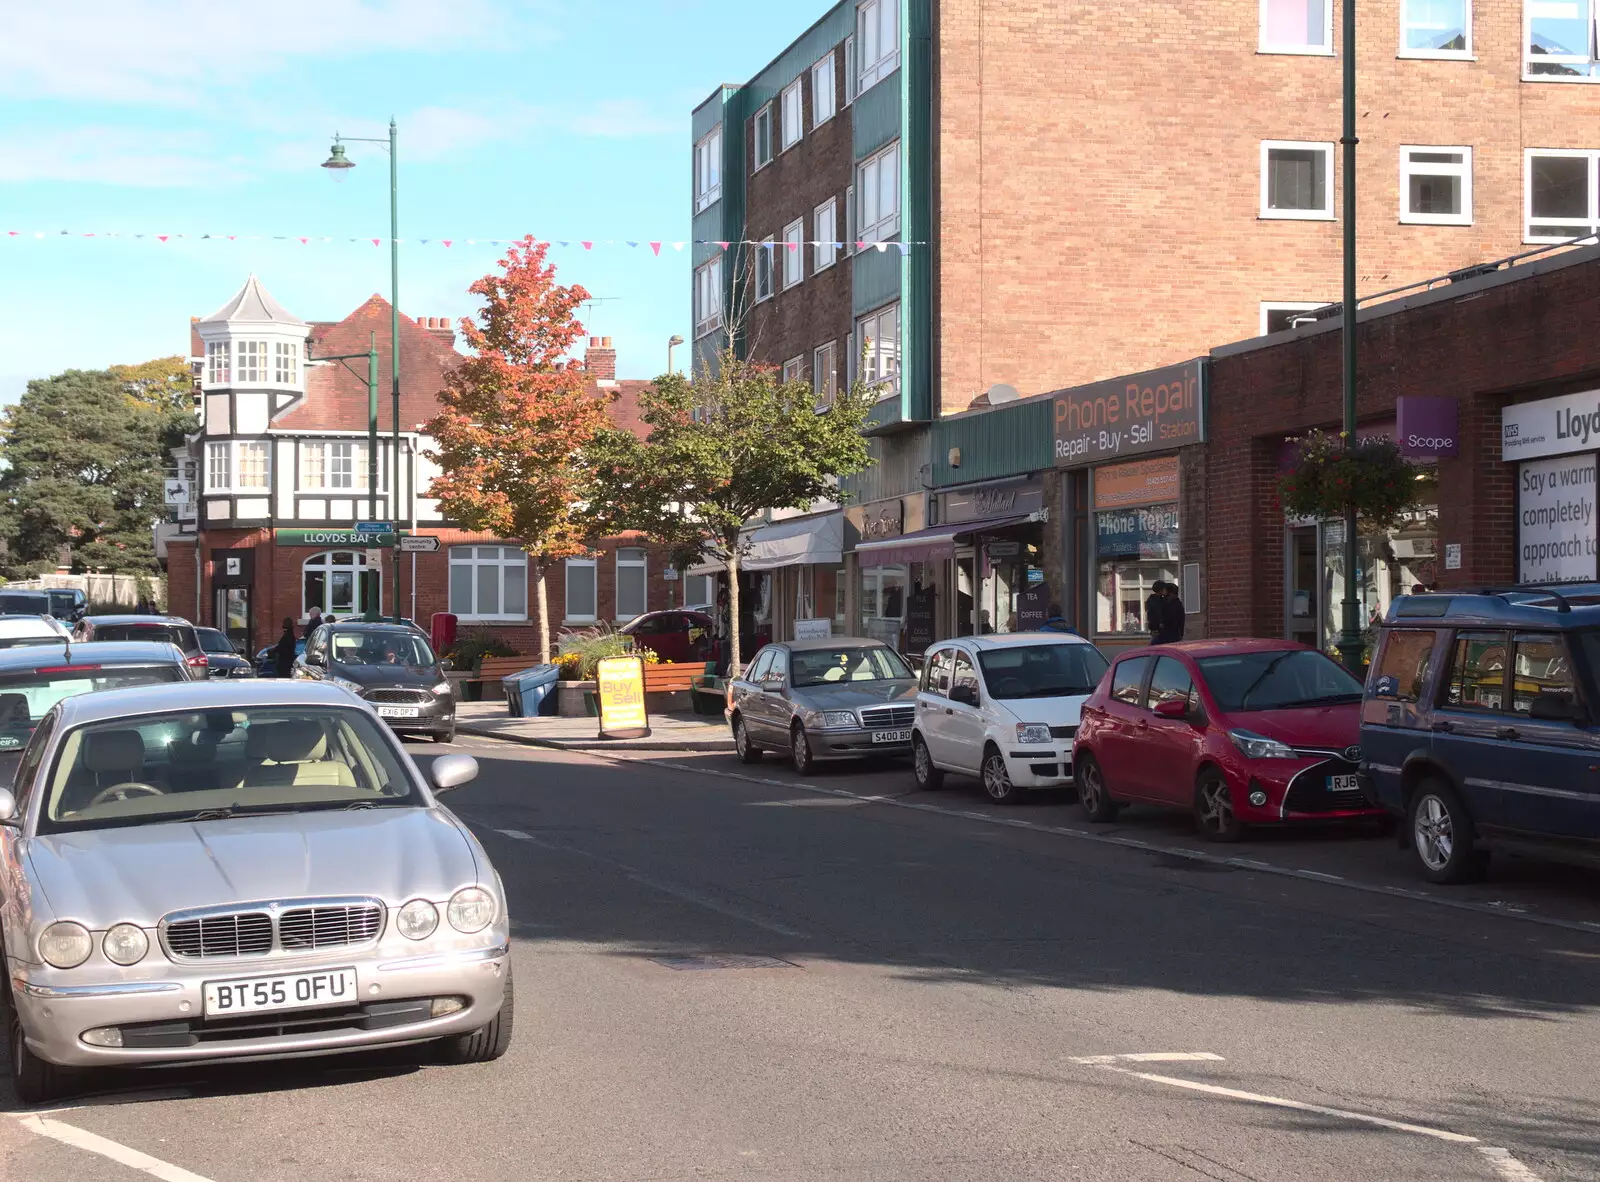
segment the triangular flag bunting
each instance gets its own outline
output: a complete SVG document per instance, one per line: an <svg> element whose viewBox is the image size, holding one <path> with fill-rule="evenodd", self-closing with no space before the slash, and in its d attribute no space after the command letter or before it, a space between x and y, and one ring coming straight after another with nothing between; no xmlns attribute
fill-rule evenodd
<svg viewBox="0 0 1600 1182"><path fill-rule="evenodd" d="M658 241L652 241L649 244L655 256L659 257L661 251L662 243Z"/></svg>
<svg viewBox="0 0 1600 1182"><path fill-rule="evenodd" d="M419 239L421 245L427 245L430 240L428 239Z"/></svg>
<svg viewBox="0 0 1600 1182"><path fill-rule="evenodd" d="M18 236L20 232L13 230L7 232L9 236Z"/></svg>
<svg viewBox="0 0 1600 1182"><path fill-rule="evenodd" d="M636 241L626 241L626 245L632 248L636 248L639 243Z"/></svg>
<svg viewBox="0 0 1600 1182"><path fill-rule="evenodd" d="M679 241L672 243L672 245L675 251L680 252L684 249L687 243L683 241Z"/></svg>
<svg viewBox="0 0 1600 1182"><path fill-rule="evenodd" d="M168 235L157 235L157 237L160 241L164 243L168 241Z"/></svg>
<svg viewBox="0 0 1600 1182"><path fill-rule="evenodd" d="M303 245L307 244L310 238L306 237L301 237L297 240Z"/></svg>
<svg viewBox="0 0 1600 1182"><path fill-rule="evenodd" d="M902 256L905 257L909 255L910 243L901 242L896 244Z"/></svg>
<svg viewBox="0 0 1600 1182"><path fill-rule="evenodd" d="M444 239L446 240L441 240L442 244L447 248L452 247L453 240Z"/></svg>
<svg viewBox="0 0 1600 1182"><path fill-rule="evenodd" d="M868 244L860 239L855 242L855 248L857 251L861 251L865 250Z"/></svg>
<svg viewBox="0 0 1600 1182"><path fill-rule="evenodd" d="M581 245L585 251L592 250L594 243L591 241L581 241Z"/></svg>
<svg viewBox="0 0 1600 1182"><path fill-rule="evenodd" d="M884 253L890 244L888 242L880 241L873 244L879 254Z"/></svg>
<svg viewBox="0 0 1600 1182"><path fill-rule="evenodd" d="M556 244L564 248L569 246L570 241L558 241Z"/></svg>
<svg viewBox="0 0 1600 1182"><path fill-rule="evenodd" d="M719 246L719 248L725 251L729 248L731 244L730 241L718 240L715 244Z"/></svg>
<svg viewBox="0 0 1600 1182"><path fill-rule="evenodd" d="M787 242L785 245L791 254L796 253L799 248L799 244L794 242Z"/></svg>
<svg viewBox="0 0 1600 1182"><path fill-rule="evenodd" d="M381 245L381 239L374 238L370 240L375 247Z"/></svg>

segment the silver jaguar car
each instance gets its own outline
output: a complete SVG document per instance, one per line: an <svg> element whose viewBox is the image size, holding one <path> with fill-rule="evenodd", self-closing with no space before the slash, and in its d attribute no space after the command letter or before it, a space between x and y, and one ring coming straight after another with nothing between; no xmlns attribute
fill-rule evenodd
<svg viewBox="0 0 1600 1182"><path fill-rule="evenodd" d="M13 792L0 789L0 934L5 959L12 1082L23 1103L40 1103L86 1088L92 1069L320 1055L378 1046L436 1041L448 1062L489 1061L505 1053L512 1035L513 997L507 908L500 879L476 838L434 795L474 779L478 765L467 755L447 755L432 761L431 786L372 709L337 687L285 681L250 681L109 690L61 700L40 720L18 766Z"/></svg>

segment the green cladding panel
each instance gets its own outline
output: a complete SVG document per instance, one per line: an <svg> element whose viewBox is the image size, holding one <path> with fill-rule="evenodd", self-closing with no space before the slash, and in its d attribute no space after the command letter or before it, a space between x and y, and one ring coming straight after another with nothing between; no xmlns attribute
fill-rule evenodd
<svg viewBox="0 0 1600 1182"><path fill-rule="evenodd" d="M855 158L861 160L900 137L902 128L904 59L902 55L902 68L877 83L857 97L852 104L853 138Z"/></svg>
<svg viewBox="0 0 1600 1182"><path fill-rule="evenodd" d="M940 488L1052 469L1054 462L1054 397L1038 397L1005 405L991 410L970 412L938 419L930 423L931 483ZM952 449L959 449L959 465L950 464Z"/></svg>

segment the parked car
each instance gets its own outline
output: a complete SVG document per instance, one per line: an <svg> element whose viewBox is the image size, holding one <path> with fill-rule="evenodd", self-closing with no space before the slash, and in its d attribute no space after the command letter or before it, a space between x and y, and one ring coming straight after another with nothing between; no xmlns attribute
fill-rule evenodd
<svg viewBox="0 0 1600 1182"><path fill-rule="evenodd" d="M1600 585L1572 585L1557 589L1519 588L1497 593L1407 596L1394 600L1382 624L1361 710L1362 769L1378 802L1403 821L1399 842L1413 851L1423 878L1442 884L1480 878L1494 849L1592 865L1600 862L1600 644Z"/></svg>
<svg viewBox="0 0 1600 1182"><path fill-rule="evenodd" d="M74 628L74 638L81 641L138 641L172 644L183 652L190 668L199 677L205 677L210 660L200 643L195 626L182 617L130 614L84 616Z"/></svg>
<svg viewBox="0 0 1600 1182"><path fill-rule="evenodd" d="M276 644L261 648L255 655L254 664L256 676L266 678L277 677L275 657ZM301 637L296 639L295 652L297 658L304 654L307 638Z"/></svg>
<svg viewBox="0 0 1600 1182"><path fill-rule="evenodd" d="M70 623L75 623L87 613L87 597L83 590L75 588L48 588L46 592L50 605L50 614L60 620Z"/></svg>
<svg viewBox="0 0 1600 1182"><path fill-rule="evenodd" d="M1320 651L1286 640L1238 639L1173 643L1121 654L1085 707L1075 743L1080 803L1092 821L1112 821L1123 804L1134 801L1191 810L1202 835L1217 842L1239 840L1246 826L1316 821L1382 820L1384 814L1370 802L1358 777L1361 683Z"/></svg>
<svg viewBox="0 0 1600 1182"><path fill-rule="evenodd" d="M71 632L52 616L22 616L0 615L0 649L34 644L60 642L71 638Z"/></svg>
<svg viewBox="0 0 1600 1182"><path fill-rule="evenodd" d="M918 786L927 791L942 787L946 772L979 777L988 796L998 803L1014 803L1025 790L1058 788L1073 783L1072 743L1082 705L1107 669L1107 659L1091 642L1070 634L1020 633L942 641L926 650L915 706L912 767Z"/></svg>
<svg viewBox="0 0 1600 1182"><path fill-rule="evenodd" d="M207 675L212 678L250 677L255 675L255 669L251 662L243 656L233 642L220 629L198 626L195 630L201 647L207 658Z"/></svg>
<svg viewBox="0 0 1600 1182"><path fill-rule="evenodd" d="M253 681L88 693L53 705L26 749L13 792L0 790L0 860L10 871L0 925L8 966L11 1080L21 1102L36 1105L93 1085L95 1070L324 1054L435 1040L449 1061L484 1062L505 1054L514 1019L507 908L500 879L473 833L434 798L478 774L472 757L451 754L433 761L428 783L369 706L330 686Z"/></svg>
<svg viewBox="0 0 1600 1182"><path fill-rule="evenodd" d="M410 624L338 623L319 627L312 633L294 667L295 678L331 682L366 700L395 731L428 733L438 743L455 741L455 700L452 687L445 675L451 664L437 657L426 637Z"/></svg>
<svg viewBox="0 0 1600 1182"><path fill-rule="evenodd" d="M772 644L761 649L741 677L730 682L728 715L739 757L746 763L758 763L767 747L787 750L797 773L810 774L818 761L908 754L916 685L913 673L898 653L881 642L862 638L843 637Z"/></svg>
<svg viewBox="0 0 1600 1182"><path fill-rule="evenodd" d="M711 659L715 622L712 617L702 612L682 610L663 610L638 616L620 629L623 634L635 638L636 646L654 651L664 663L698 663Z"/></svg>
<svg viewBox="0 0 1600 1182"><path fill-rule="evenodd" d="M0 588L0 615L48 616L52 614L49 595L43 590L38 590L19 588Z"/></svg>

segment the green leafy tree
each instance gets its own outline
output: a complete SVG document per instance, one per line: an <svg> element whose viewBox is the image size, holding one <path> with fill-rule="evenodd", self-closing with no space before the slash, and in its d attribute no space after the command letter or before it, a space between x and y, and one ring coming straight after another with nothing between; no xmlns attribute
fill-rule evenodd
<svg viewBox="0 0 1600 1182"><path fill-rule="evenodd" d="M771 368L740 360L729 353L693 380L677 374L664 375L640 396L641 418L649 429L645 439L615 427L598 433L585 452L592 486L581 516L595 537L636 530L671 550L681 565L708 553L725 564L729 585L731 675L739 672L739 571L745 548L740 531L767 509L806 509L819 500L838 499L837 479L866 467L870 458L861 430L873 400L862 385L840 394L829 410L818 412L815 394L807 381L782 382Z"/></svg>

